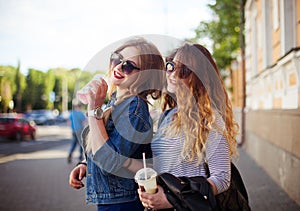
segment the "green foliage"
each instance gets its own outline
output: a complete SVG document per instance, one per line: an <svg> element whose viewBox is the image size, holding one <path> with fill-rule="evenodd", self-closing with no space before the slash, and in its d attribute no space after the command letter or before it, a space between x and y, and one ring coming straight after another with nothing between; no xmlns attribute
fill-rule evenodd
<svg viewBox="0 0 300 211"><path fill-rule="evenodd" d="M22 91L24 90L25 86L25 80L24 76L20 73L20 62L18 62L18 65L16 69L15 80L16 89L13 95L13 100L15 103L15 107L17 111L21 111L22 109Z"/></svg>
<svg viewBox="0 0 300 211"><path fill-rule="evenodd" d="M32 109L39 109L46 108L47 103L46 102L46 80L45 82L46 77L46 73L42 72L43 71L33 69L29 69L28 75L27 75L26 79L26 83L27 85L25 90L23 94L25 103L27 108Z"/></svg>
<svg viewBox="0 0 300 211"><path fill-rule="evenodd" d="M57 76L55 79L55 83L54 86L53 91L55 94L55 99L53 103L54 104L54 108L55 108L61 111L62 109L62 103L61 105L62 99L62 77Z"/></svg>
<svg viewBox="0 0 300 211"><path fill-rule="evenodd" d="M215 59L218 66L221 70L225 70L237 56L237 53L240 47L239 32L240 34L240 9L239 5L241 0L216 0L214 5L210 4L208 6L213 13L214 19L210 21L206 21L200 22L199 26L195 30L196 36L192 40L200 40L205 37L207 37L213 42L212 47L212 54Z"/></svg>
<svg viewBox="0 0 300 211"><path fill-rule="evenodd" d="M67 83L68 101L68 108L72 109L72 101L75 92L91 80L94 74L97 74L81 70L77 68L71 70L63 68L59 68L51 69L46 72L34 69L29 69L27 74L25 77L20 71L20 63L17 67L9 66L0 66L0 112L11 112L9 108L8 109L9 102L13 100L15 106L14 110L18 112L24 112L31 109L55 109L62 110L62 104L63 92L62 94L63 83ZM50 100L50 93L55 92L55 97L54 101ZM103 74L104 72L99 71Z"/></svg>
<svg viewBox="0 0 300 211"><path fill-rule="evenodd" d="M81 69L76 68L69 70L61 68L51 69L56 76L56 81L55 85L54 90L58 99L60 99L61 100L55 102L56 108L60 110L61 110L61 102L63 93L62 92L63 83L67 83L68 91L67 95L68 101L68 108L72 108L72 99L76 97L75 93L82 87L90 81L95 73L91 73L86 71L79 70Z"/></svg>
<svg viewBox="0 0 300 211"><path fill-rule="evenodd" d="M21 73L20 75L19 67L19 63L17 68L12 66L0 66L0 112L8 112L9 110L9 106L10 101L14 100L15 106L16 104L15 97L17 93L21 93L24 90L25 86L25 78Z"/></svg>

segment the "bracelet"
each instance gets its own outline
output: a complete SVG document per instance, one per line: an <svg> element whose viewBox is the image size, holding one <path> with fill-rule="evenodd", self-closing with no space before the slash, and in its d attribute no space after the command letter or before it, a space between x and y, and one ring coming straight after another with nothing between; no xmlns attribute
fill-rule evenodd
<svg viewBox="0 0 300 211"><path fill-rule="evenodd" d="M86 164L88 163L84 162L81 161L77 163L76 166L76 167L80 165L81 164L85 165L86 166L88 165Z"/></svg>
<svg viewBox="0 0 300 211"><path fill-rule="evenodd" d="M128 168L132 163L132 159L131 158L127 158L129 159L129 163L123 168Z"/></svg>

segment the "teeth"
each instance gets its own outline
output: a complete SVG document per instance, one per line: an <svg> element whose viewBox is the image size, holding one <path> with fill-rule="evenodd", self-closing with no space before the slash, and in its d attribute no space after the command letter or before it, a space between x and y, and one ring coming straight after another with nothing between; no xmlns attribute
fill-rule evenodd
<svg viewBox="0 0 300 211"><path fill-rule="evenodd" d="M123 78L123 76L119 73L115 71L114 70L114 75L118 78Z"/></svg>
<svg viewBox="0 0 300 211"><path fill-rule="evenodd" d="M168 80L172 83L175 84L176 82L176 80Z"/></svg>

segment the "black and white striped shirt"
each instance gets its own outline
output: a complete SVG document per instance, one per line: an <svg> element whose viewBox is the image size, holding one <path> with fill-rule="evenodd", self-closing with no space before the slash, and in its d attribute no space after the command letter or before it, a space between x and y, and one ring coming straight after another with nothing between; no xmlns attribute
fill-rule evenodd
<svg viewBox="0 0 300 211"><path fill-rule="evenodd" d="M178 177L181 176L185 176L189 177L196 176L202 176L207 177L201 161L201 165L197 165L197 159L191 162L188 162L182 159L181 153L183 146L184 140L184 136L170 138L166 137L164 128L172 121L172 115L176 112L176 108L172 109L174 110L169 111L165 117L162 121L154 137L151 145L153 153L153 166L155 170L159 173L167 172L172 174ZM219 133L215 131L211 131L209 134L206 146L206 155L205 157L208 163L209 168L210 172L210 180L212 180L216 186L219 194L220 193L228 189L230 182L230 161L229 148L227 140Z"/></svg>

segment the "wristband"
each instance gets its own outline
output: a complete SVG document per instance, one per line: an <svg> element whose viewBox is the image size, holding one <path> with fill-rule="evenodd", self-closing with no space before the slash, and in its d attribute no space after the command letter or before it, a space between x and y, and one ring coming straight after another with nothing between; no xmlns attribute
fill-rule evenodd
<svg viewBox="0 0 300 211"><path fill-rule="evenodd" d="M131 165L132 161L132 159L131 158L127 158L129 159L129 163L127 164L125 168L127 168Z"/></svg>
<svg viewBox="0 0 300 211"><path fill-rule="evenodd" d="M88 165L86 164L88 163L84 162L81 161L77 163L76 166L76 167L80 165L81 164L85 165L86 166Z"/></svg>

